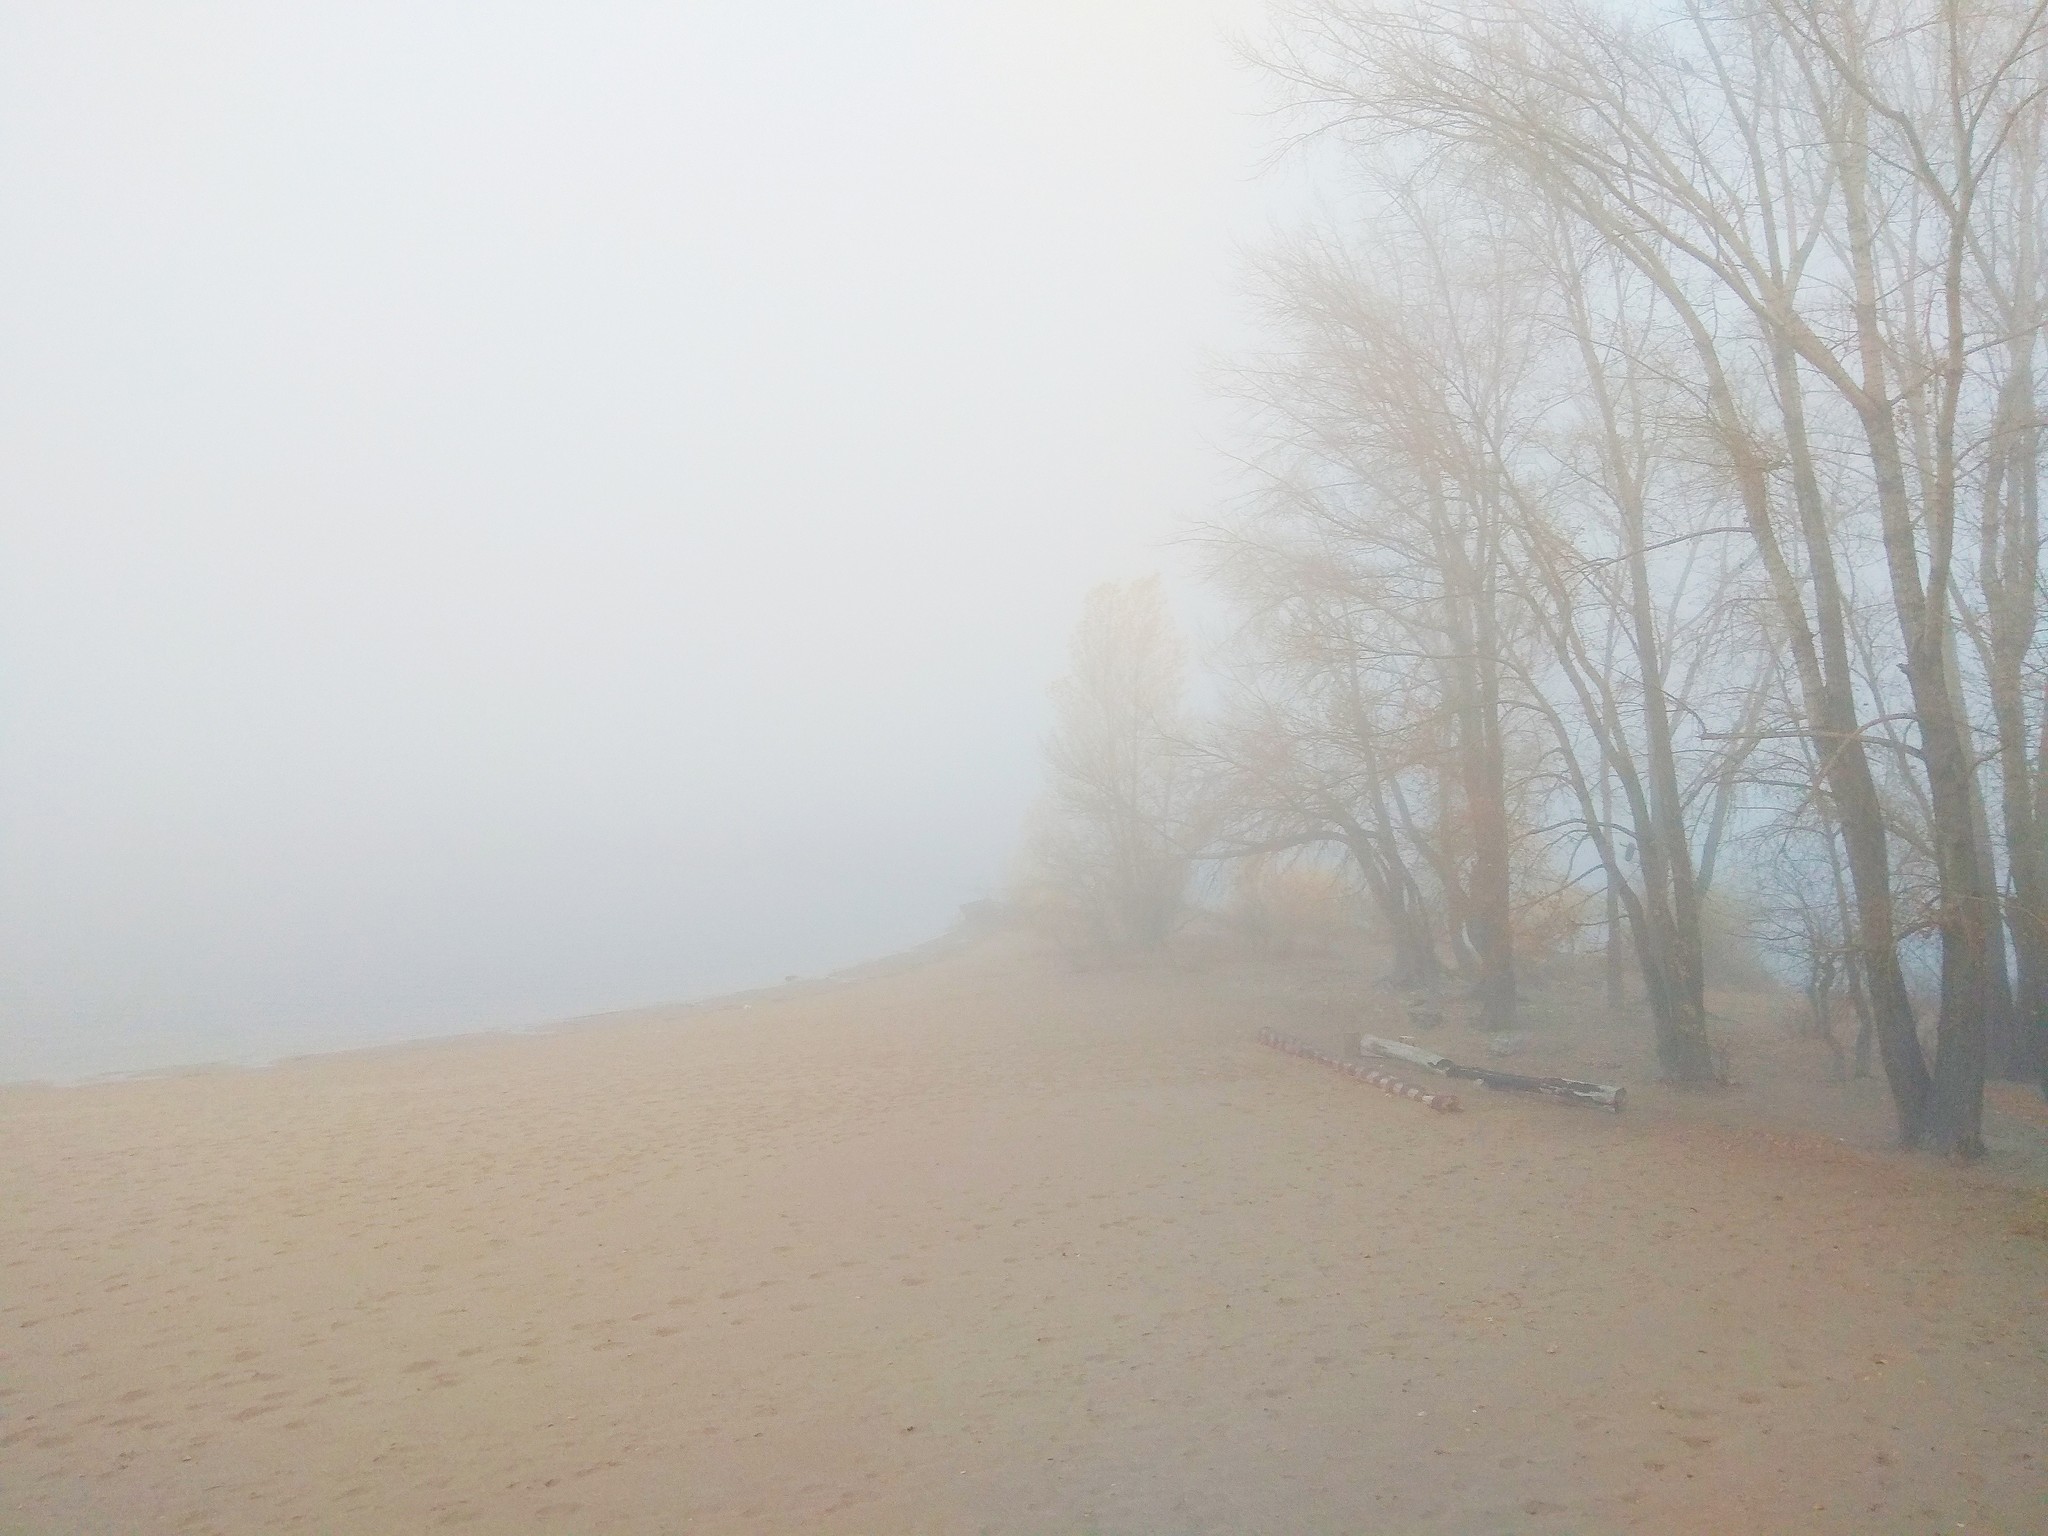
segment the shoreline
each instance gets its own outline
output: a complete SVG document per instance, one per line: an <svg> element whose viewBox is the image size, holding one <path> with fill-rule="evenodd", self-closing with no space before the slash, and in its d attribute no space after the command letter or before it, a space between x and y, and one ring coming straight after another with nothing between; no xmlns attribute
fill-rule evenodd
<svg viewBox="0 0 2048 1536"><path fill-rule="evenodd" d="M776 1001L814 989L841 986L934 962L972 942L973 936L956 929L902 950L852 963L827 973L693 998L621 1006L525 1023L460 1028L243 1060L219 1057L70 1076L0 1076L0 1095L22 1090L67 1091L117 1084L258 1074L315 1062L476 1042L485 1042L583 1032L660 1017L680 1017Z"/></svg>

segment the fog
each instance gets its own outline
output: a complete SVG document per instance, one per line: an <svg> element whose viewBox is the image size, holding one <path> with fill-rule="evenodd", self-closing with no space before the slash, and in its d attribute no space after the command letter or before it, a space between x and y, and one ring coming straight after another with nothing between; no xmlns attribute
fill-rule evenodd
<svg viewBox="0 0 2048 1536"><path fill-rule="evenodd" d="M0 1530L801 1532L2042 1530L2048 1243L2048 0L882 0L0 5Z"/></svg>
<svg viewBox="0 0 2048 1536"><path fill-rule="evenodd" d="M251 1060L402 1036L524 1024L810 974L926 939L1002 882L1035 781L1046 690L1087 587L1171 561L1163 542L1226 483L1202 361L1239 338L1238 242L1261 221L1259 93L1223 41L1254 7L1176 3L439 6L356 4L11 7L0 61L5 483L0 583L0 1077L63 1076L202 1060Z"/></svg>

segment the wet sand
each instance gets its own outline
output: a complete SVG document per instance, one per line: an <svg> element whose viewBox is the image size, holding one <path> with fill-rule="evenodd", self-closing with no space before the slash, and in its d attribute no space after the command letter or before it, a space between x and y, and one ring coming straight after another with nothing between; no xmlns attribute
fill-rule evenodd
<svg viewBox="0 0 2048 1536"><path fill-rule="evenodd" d="M2037 1193L1642 1090L1623 1116L1468 1092L1463 1113L1442 1116L1253 1043L1262 1024L1336 1043L1379 1018L1344 985L1285 988L1272 961L1069 974L997 943L917 969L715 1009L639 1015L549 1035L478 1039L152 1081L0 1090L0 1532L793 1532L2032 1532L2048 1527L2048 1210Z"/></svg>

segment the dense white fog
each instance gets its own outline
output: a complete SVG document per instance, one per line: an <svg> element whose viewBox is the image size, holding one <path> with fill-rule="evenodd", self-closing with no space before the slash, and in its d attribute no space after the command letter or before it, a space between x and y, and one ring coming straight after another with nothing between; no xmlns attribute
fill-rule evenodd
<svg viewBox="0 0 2048 1536"><path fill-rule="evenodd" d="M1222 494L1202 357L1239 341L1238 243L1261 232L1259 88L1224 42L1251 4L915 3L134 5L8 6L0 55L0 460L0 1077L59 1076L208 1059L254 1059L403 1035L529 1023L811 973L925 939L1001 881L1036 781L1045 692L1087 587L1171 561L1161 542Z"/></svg>

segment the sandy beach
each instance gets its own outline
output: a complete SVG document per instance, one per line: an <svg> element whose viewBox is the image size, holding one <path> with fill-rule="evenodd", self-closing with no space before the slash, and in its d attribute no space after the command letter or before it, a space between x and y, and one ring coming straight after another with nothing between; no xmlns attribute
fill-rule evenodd
<svg viewBox="0 0 2048 1536"><path fill-rule="evenodd" d="M2048 1522L2048 1210L2036 1190L1867 1147L1870 1135L1771 1124L1644 1086L1621 1116L1478 1092L1439 1115L1255 1043L1267 1025L1337 1048L1373 1014L1352 978L1262 959L1070 973L1000 941L889 974L531 1036L481 1038L144 1081L0 1090L0 1530L7 1532L1042 1532L2035 1532Z"/></svg>

